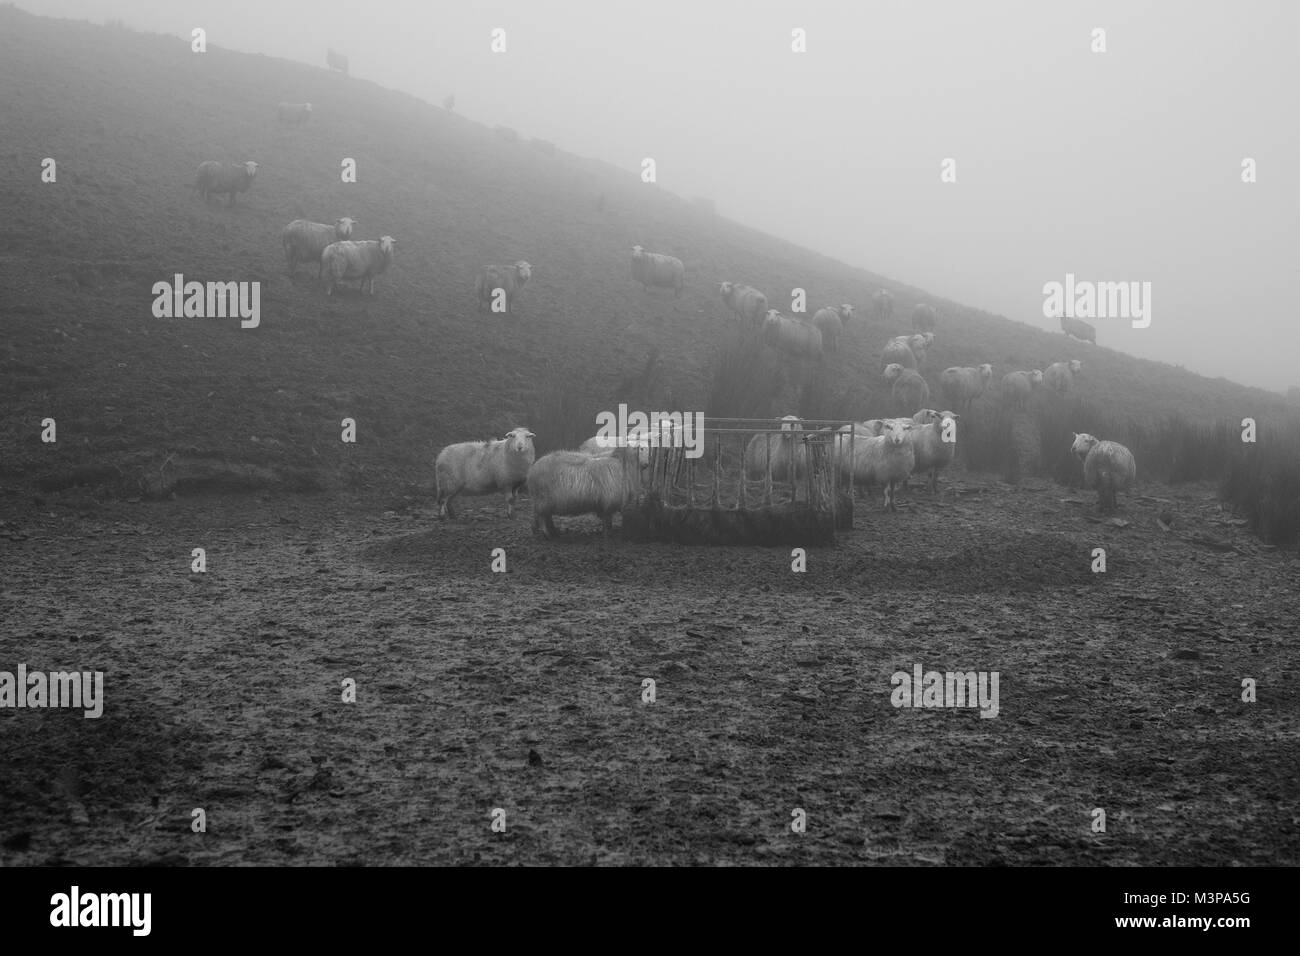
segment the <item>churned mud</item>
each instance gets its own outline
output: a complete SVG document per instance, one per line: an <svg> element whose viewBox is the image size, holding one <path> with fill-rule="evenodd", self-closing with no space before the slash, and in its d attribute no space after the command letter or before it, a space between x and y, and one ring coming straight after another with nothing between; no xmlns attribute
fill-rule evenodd
<svg viewBox="0 0 1300 956"><path fill-rule="evenodd" d="M1212 488L1142 489L1150 498L1122 499L1124 527L1096 520L1092 498L1047 483L1008 485L957 479L937 498L913 489L896 515L866 503L836 548L808 549L806 573L792 573L790 549L669 547L604 540L593 518L561 520L564 538L550 543L532 536L528 502L508 521L498 499L475 499L455 521L438 522L427 499L215 497L83 507L8 499L0 528L0 669L103 670L105 713L96 721L68 711L0 709L0 863L21 864L869 863L874 864L1293 864L1300 861L1296 559L1259 546L1214 503ZM976 710L894 708L890 675L923 669L999 672L998 716L983 720ZM206 549L207 573L189 573L193 548ZM1258 681L1258 703L1242 703L1242 680ZM207 833L191 832L192 809L206 810ZM346 678L356 680L357 703L339 702ZM1091 571L1095 547L1106 549L1107 572ZM490 571L494 548L505 549L506 573ZM1106 832L1091 832L1094 807L1106 810ZM807 811L806 833L789 828L795 808ZM491 831L493 808L505 810L505 833ZM644 678L655 680L656 702L642 703Z"/></svg>

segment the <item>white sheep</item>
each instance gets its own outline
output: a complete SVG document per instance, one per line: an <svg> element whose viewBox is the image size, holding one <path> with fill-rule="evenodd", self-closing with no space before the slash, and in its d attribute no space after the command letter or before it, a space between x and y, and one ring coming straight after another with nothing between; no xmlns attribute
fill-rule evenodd
<svg viewBox="0 0 1300 956"><path fill-rule="evenodd" d="M1060 319L1060 325L1063 332L1068 336L1096 345L1096 330L1091 324L1083 320L1062 315Z"/></svg>
<svg viewBox="0 0 1300 956"><path fill-rule="evenodd" d="M395 241L391 236L383 236L379 240L349 241L337 241L324 248L321 256L322 270L325 274L326 293L331 296L337 283L344 280L360 280L360 288L363 294L368 284L370 293L374 295L374 278L385 273L391 262Z"/></svg>
<svg viewBox="0 0 1300 956"><path fill-rule="evenodd" d="M720 284L720 292L725 305L740 319L756 327L760 326L768 311L767 298L762 292L747 285L729 281L725 281Z"/></svg>
<svg viewBox="0 0 1300 956"><path fill-rule="evenodd" d="M955 407L967 408L988 389L992 381L993 369L991 365L986 363L978 367L951 367L944 370L940 376L941 390L946 401Z"/></svg>
<svg viewBox="0 0 1300 956"><path fill-rule="evenodd" d="M345 56L331 49L327 49L326 61L329 69L341 71L345 76L348 72L348 60Z"/></svg>
<svg viewBox="0 0 1300 956"><path fill-rule="evenodd" d="M939 471L951 464L955 456L957 433L960 416L953 412L923 408L913 416L914 427L910 434L915 456L914 471L918 473L930 472L929 488L932 493L937 492ZM943 441L950 420L952 424L949 434L951 441Z"/></svg>
<svg viewBox="0 0 1300 956"><path fill-rule="evenodd" d="M1136 469L1134 457L1128 448L1116 442L1100 440L1088 433L1074 433L1072 452L1082 460L1086 487L1098 489L1100 509L1107 512L1115 510L1117 503L1117 491L1131 489L1136 477Z"/></svg>
<svg viewBox="0 0 1300 956"><path fill-rule="evenodd" d="M593 457L600 457L615 454L619 448L637 448L640 467L645 467L649 464L652 439L648 432L635 432L622 438L597 435L587 439L580 445L578 451Z"/></svg>
<svg viewBox="0 0 1300 956"><path fill-rule="evenodd" d="M929 387L922 375L914 369L909 369L898 363L890 363L884 370L884 378L891 383L891 395L896 412L926 407L929 401Z"/></svg>
<svg viewBox="0 0 1300 956"><path fill-rule="evenodd" d="M845 326L852 317L853 313L853 306L846 303L833 308L829 306L818 310L812 318L812 324L822 332L823 342L826 348L833 351L838 347L839 339L844 330Z"/></svg>
<svg viewBox="0 0 1300 956"><path fill-rule="evenodd" d="M350 217L337 218L332 225L300 219L292 221L282 231L282 243L288 262L288 271L292 276L298 262L318 262L318 279L323 275L322 255L326 247L336 241L348 239L358 221Z"/></svg>
<svg viewBox="0 0 1300 956"><path fill-rule="evenodd" d="M1004 404L1014 405L1018 409L1025 409L1030 402L1034 391L1042 385L1044 380L1044 373L1040 370L1035 369L1030 371L1015 371L1007 373L1001 381L1001 396Z"/></svg>
<svg viewBox="0 0 1300 956"><path fill-rule="evenodd" d="M503 290L507 314L513 314L513 301L531 276L531 267L528 262L520 260L510 266L489 265L483 268L476 280L476 293L479 313L484 311L497 296L497 290Z"/></svg>
<svg viewBox="0 0 1300 956"><path fill-rule="evenodd" d="M684 287L685 268L681 260L667 255L647 252L639 245L632 247L631 266L632 277L643 285L643 291L647 291L650 286L673 288L675 297L680 297Z"/></svg>
<svg viewBox="0 0 1300 956"><path fill-rule="evenodd" d="M512 517L517 492L525 483L535 459L534 434L526 428L514 428L501 440L458 443L446 446L437 455L435 469L439 515L445 517L454 517L450 502L458 494L480 495L501 492L505 495L507 517Z"/></svg>
<svg viewBox="0 0 1300 956"><path fill-rule="evenodd" d="M893 306L894 296L887 290L881 287L872 297L873 303L875 304L877 317L882 321L887 321L892 319L893 313Z"/></svg>
<svg viewBox="0 0 1300 956"><path fill-rule="evenodd" d="M796 435L804 431L802 421L798 416L788 415L781 418L780 435L776 436L766 433L753 435L746 447L744 454L744 464L746 475L752 479L763 478L767 472L770 449L771 476L774 481L792 481L804 478L808 452L806 448Z"/></svg>
<svg viewBox="0 0 1300 956"><path fill-rule="evenodd" d="M300 103L280 102L277 107L277 114L280 124L295 126L302 125L310 118L312 110L312 103Z"/></svg>
<svg viewBox="0 0 1300 956"><path fill-rule="evenodd" d="M802 320L783 316L775 309L769 309L762 327L762 337L765 344L776 351L783 352L795 357L821 359L823 355L823 343L821 331L814 326Z"/></svg>
<svg viewBox="0 0 1300 956"><path fill-rule="evenodd" d="M558 515L577 515L593 513L602 519L607 533L613 533L613 516L629 503L630 490L624 483L624 469L635 449L621 448L608 455L592 456L581 452L565 451L552 452L537 460L529 470L527 481L528 492L533 504L533 530L553 538L557 533L551 517Z"/></svg>
<svg viewBox="0 0 1300 956"><path fill-rule="evenodd" d="M926 303L919 303L913 308L912 321L914 331L920 333L933 332L937 324L937 312L933 306Z"/></svg>
<svg viewBox="0 0 1300 956"><path fill-rule="evenodd" d="M1050 365L1044 372L1044 383L1059 395L1064 396L1074 386L1074 377L1082 372L1082 361L1075 359L1065 362L1057 362Z"/></svg>
<svg viewBox="0 0 1300 956"><path fill-rule="evenodd" d="M856 427L850 432L847 427L836 430L835 463L846 480L868 485L883 485L885 489L884 504L891 510L896 510L895 499L896 488L907 480L915 467L915 452L909 436L914 424L909 420L884 420L881 434L871 437L861 434Z"/></svg>
<svg viewBox="0 0 1300 956"><path fill-rule="evenodd" d="M236 194L247 191L256 175L259 163L252 161L236 164L224 165L215 161L206 161L199 164L193 189L208 203L211 195L225 193L229 195L229 204L234 206Z"/></svg>
<svg viewBox="0 0 1300 956"><path fill-rule="evenodd" d="M881 359L883 367L896 363L901 365L905 368L912 369L918 368L924 361L925 357L926 340L923 334L896 336L890 339L883 350Z"/></svg>

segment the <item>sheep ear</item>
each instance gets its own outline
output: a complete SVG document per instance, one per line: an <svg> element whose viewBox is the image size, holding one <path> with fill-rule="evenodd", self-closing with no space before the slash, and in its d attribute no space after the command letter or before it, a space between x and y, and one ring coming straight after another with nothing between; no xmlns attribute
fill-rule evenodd
<svg viewBox="0 0 1300 956"><path fill-rule="evenodd" d="M534 438L536 437L535 433L533 433L530 431L526 433L526 437L530 438Z"/></svg>

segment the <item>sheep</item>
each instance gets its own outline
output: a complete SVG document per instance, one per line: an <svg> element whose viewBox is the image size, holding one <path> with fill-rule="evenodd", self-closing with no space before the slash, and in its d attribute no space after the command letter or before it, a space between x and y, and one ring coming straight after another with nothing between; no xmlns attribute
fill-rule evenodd
<svg viewBox="0 0 1300 956"><path fill-rule="evenodd" d="M937 494L938 473L953 462L956 448L956 426L960 421L960 416L951 411L939 411L928 408L923 408L912 417L914 427L911 432L911 439L914 451L914 473L930 472L929 490ZM954 423L951 442L942 440L948 420Z"/></svg>
<svg viewBox="0 0 1300 956"><path fill-rule="evenodd" d="M288 271L292 276L299 261L316 261L318 265L318 280L323 274L322 254L327 246L336 241L348 239L358 221L350 217L341 217L332 225L299 219L288 224L282 231L282 243L288 262Z"/></svg>
<svg viewBox="0 0 1300 956"><path fill-rule="evenodd" d="M775 481L794 481L804 476L807 459L807 450L803 443L796 440L796 434L803 431L802 421L798 416L788 415L781 419L780 436L773 436L769 433L757 434L751 438L744 451L744 466L746 475L752 479L763 478L767 473L770 448L771 477Z"/></svg>
<svg viewBox="0 0 1300 956"><path fill-rule="evenodd" d="M1096 344L1096 330L1092 325L1083 320L1062 315L1060 319L1060 325L1063 332L1070 337Z"/></svg>
<svg viewBox="0 0 1300 956"><path fill-rule="evenodd" d="M345 56L331 49L327 49L326 60L328 69L341 71L344 75L348 75L348 61Z"/></svg>
<svg viewBox="0 0 1300 956"><path fill-rule="evenodd" d="M837 431L835 461L845 479L868 485L880 484L885 487L884 504L891 510L896 511L895 489L910 476L915 465L915 452L909 436L914 424L906 420L885 420L880 435L871 437L862 436L855 427L852 433L843 428Z"/></svg>
<svg viewBox="0 0 1300 956"><path fill-rule="evenodd" d="M535 460L534 433L523 427L512 429L502 440L456 443L445 447L438 453L435 466L439 517L454 517L450 502L459 494L480 495L504 491L507 517L512 517L517 492L525 483Z"/></svg>
<svg viewBox="0 0 1300 956"><path fill-rule="evenodd" d="M513 128L498 124L492 128L493 133L501 140L507 142L517 142L519 137L518 132Z"/></svg>
<svg viewBox="0 0 1300 956"><path fill-rule="evenodd" d="M1134 458L1130 450L1117 442L1100 440L1088 433L1074 433L1072 451L1083 463L1085 486L1098 489L1100 509L1107 512L1116 510L1118 490L1130 490L1136 478L1136 470Z"/></svg>
<svg viewBox="0 0 1300 956"><path fill-rule="evenodd" d="M813 315L812 324L821 331L824 343L827 349L834 350L838 347L839 339L847 322L853 317L853 306L847 303L834 307L826 307L819 310Z"/></svg>
<svg viewBox="0 0 1300 956"><path fill-rule="evenodd" d="M442 103L442 107L449 112L454 112L455 108L455 96L453 92L443 99Z"/></svg>
<svg viewBox="0 0 1300 956"><path fill-rule="evenodd" d="M735 282L725 281L720 284L720 291L724 303L739 319L757 327L761 325L768 310L767 300L764 294L750 286Z"/></svg>
<svg viewBox="0 0 1300 956"><path fill-rule="evenodd" d="M527 261L519 260L511 266L488 265L482 270L476 280L476 293L479 313L483 311L496 298L497 290L503 290L507 314L513 314L513 301L531 276L531 266Z"/></svg>
<svg viewBox="0 0 1300 956"><path fill-rule="evenodd" d="M877 317L882 321L892 320L893 312L893 295L888 290L881 288L873 295L872 300L875 305Z"/></svg>
<svg viewBox="0 0 1300 956"><path fill-rule="evenodd" d="M600 434L587 439L579 446L578 452L595 457L601 457L615 454L619 448L636 448L638 452L638 460L641 467L647 467L650 460L651 436L644 431L627 435L625 438L609 437Z"/></svg>
<svg viewBox="0 0 1300 956"><path fill-rule="evenodd" d="M1068 362L1057 362L1050 365L1044 372L1044 380L1047 385L1060 396L1064 396L1074 385L1074 376L1080 374L1082 369L1082 362L1074 358Z"/></svg>
<svg viewBox="0 0 1300 956"><path fill-rule="evenodd" d="M234 205L236 194L244 192L249 188L256 174L259 163L252 161L236 164L224 165L215 161L205 161L199 165L193 189L200 194L205 202L209 202L212 194L229 194L229 205Z"/></svg>
<svg viewBox="0 0 1300 956"><path fill-rule="evenodd" d="M322 270L325 274L326 293L331 296L337 283L344 280L360 279L360 291L364 294L368 283L370 292L374 295L374 279L385 272L391 262L395 240L390 236L383 236L379 240L349 241L338 241L330 244L323 251L321 256Z"/></svg>
<svg viewBox="0 0 1300 956"><path fill-rule="evenodd" d="M298 103L280 102L277 107L277 114L279 122L285 125L297 126L306 122L310 117L312 110L312 103Z"/></svg>
<svg viewBox="0 0 1300 956"><path fill-rule="evenodd" d="M923 408L929 403L929 388L921 374L914 369L909 369L898 363L890 363L884 370L884 378L892 383L891 394L896 411Z"/></svg>
<svg viewBox="0 0 1300 956"><path fill-rule="evenodd" d="M937 312L933 306L926 303L919 303L913 308L912 319L913 330L918 333L933 332L937 324Z"/></svg>
<svg viewBox="0 0 1300 956"><path fill-rule="evenodd" d="M1019 409L1023 409L1027 407L1035 390L1043 384L1044 376L1042 371L1037 369L1030 371L1014 371L1006 374L1001 383L1001 393L1004 404L1010 404Z"/></svg>
<svg viewBox="0 0 1300 956"><path fill-rule="evenodd" d="M631 276L643 285L643 291L648 291L650 285L674 289L674 297L680 297L684 287L685 266L680 259L667 255L647 252L639 245L632 247L631 264Z"/></svg>
<svg viewBox="0 0 1300 956"><path fill-rule="evenodd" d="M762 327L763 342L774 350L780 352L785 352L794 357L811 358L819 360L823 357L823 343L821 330L804 321L783 316L776 309L769 309Z"/></svg>
<svg viewBox="0 0 1300 956"><path fill-rule="evenodd" d="M890 339L882 352L882 366L886 367L890 364L897 363L908 369L915 369L924 361L926 341L923 335L900 335Z"/></svg>
<svg viewBox="0 0 1300 956"><path fill-rule="evenodd" d="M565 451L552 452L537 460L528 471L527 482L528 492L533 504L533 531L553 538L557 533L551 517L557 515L577 515L593 513L603 520L606 533L613 533L613 514L621 510L630 500L630 489L624 484L624 468L635 451L630 448L621 448L608 455L592 456L581 452Z"/></svg>
<svg viewBox="0 0 1300 956"><path fill-rule="evenodd" d="M993 370L991 364L984 364L976 368L970 367L949 367L940 374L941 390L946 401L957 407L967 408L987 390L992 380Z"/></svg>

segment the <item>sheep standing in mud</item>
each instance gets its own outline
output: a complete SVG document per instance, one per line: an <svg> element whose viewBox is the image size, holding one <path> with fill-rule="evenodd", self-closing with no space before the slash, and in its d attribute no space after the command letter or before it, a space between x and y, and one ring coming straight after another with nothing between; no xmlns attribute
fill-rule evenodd
<svg viewBox="0 0 1300 956"><path fill-rule="evenodd" d="M531 267L528 262L521 260L510 266L488 265L482 270L476 280L477 311L491 310L491 303L498 297L498 289L504 298L506 314L513 314L513 305L514 299L531 277Z"/></svg>
<svg viewBox="0 0 1300 956"><path fill-rule="evenodd" d="M437 486L437 500L440 517L454 517L450 502L459 494L480 495L499 492L505 495L507 517L513 517L514 504L519 488L523 486L535 461L534 433L523 427L514 429L501 440L457 443L443 447L436 458L435 471Z"/></svg>
<svg viewBox="0 0 1300 956"><path fill-rule="evenodd" d="M236 194L247 191L256 175L259 164L253 160L238 164L224 165L215 161L205 161L198 166L193 189L198 192L205 202L209 202L212 195L226 193L229 197L229 205L234 205Z"/></svg>
<svg viewBox="0 0 1300 956"><path fill-rule="evenodd" d="M631 265L631 276L643 285L643 291L647 291L650 286L673 288L675 297L680 297L684 288L684 265L680 259L667 255L647 252L639 244L632 248Z"/></svg>
<svg viewBox="0 0 1300 956"><path fill-rule="evenodd" d="M624 468L637 460L638 450L624 446L607 455L593 456L581 452L561 451L552 452L537 460L528 471L527 487L533 506L533 531L549 538L555 537L557 532L552 519L555 515L569 516L593 513L602 519L607 535L613 531L613 516L625 507L630 497L624 482Z"/></svg>
<svg viewBox="0 0 1300 956"><path fill-rule="evenodd" d="M316 262L318 266L318 280L323 274L322 255L326 247L334 242L349 239L358 220L347 217L338 218L332 225L299 219L288 224L282 231L282 243L288 262L288 271L291 276L299 262Z"/></svg>
<svg viewBox="0 0 1300 956"><path fill-rule="evenodd" d="M835 458L841 473L846 479L860 484L885 486L884 502L887 508L896 511L895 496L896 488L912 474L915 466L915 454L910 435L914 423L906 420L884 420L880 436L865 437L855 428L851 439L847 429L840 429L837 434Z"/></svg>
<svg viewBox="0 0 1300 956"><path fill-rule="evenodd" d="M326 294L331 296L338 282L346 280L360 280L360 289L364 294L368 284L370 293L374 295L374 279L386 271L391 262L395 240L390 236L383 236L380 240L348 241L333 242L322 251L321 266L325 274Z"/></svg>
<svg viewBox="0 0 1300 956"><path fill-rule="evenodd" d="M961 417L950 411L938 411L924 407L913 416L914 427L910 433L914 452L914 473L930 472L929 488L932 493L937 493L939 471L949 466L954 459L956 447L956 429ZM942 440L949 420L953 422L950 441Z"/></svg>
<svg viewBox="0 0 1300 956"><path fill-rule="evenodd" d="M1130 450L1117 442L1101 440L1087 433L1074 433L1072 451L1083 463L1085 486L1098 491L1100 509L1104 512L1113 512L1117 506L1117 492L1130 490L1135 480L1136 474L1135 460Z"/></svg>

